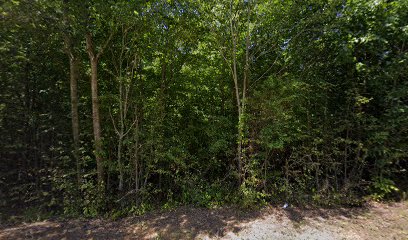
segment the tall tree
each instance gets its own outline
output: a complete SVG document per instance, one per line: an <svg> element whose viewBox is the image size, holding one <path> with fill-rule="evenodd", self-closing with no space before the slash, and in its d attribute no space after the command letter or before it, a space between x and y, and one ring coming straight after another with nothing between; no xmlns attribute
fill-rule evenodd
<svg viewBox="0 0 408 240"><path fill-rule="evenodd" d="M86 39L86 48L89 58L91 69L91 86L92 108L92 114L93 128L94 140L95 152L94 152L97 164L98 184L103 186L104 178L104 166L102 154L103 151L102 146L102 138L99 108L98 85L98 64L99 60L110 41L113 36L113 33L111 33L100 50L97 52L94 47L93 37L91 32L87 32L85 37Z"/></svg>
<svg viewBox="0 0 408 240"><path fill-rule="evenodd" d="M74 46L73 39L73 34L72 23L69 11L69 0L64 0L63 12L64 26L64 49L67 56L68 56L70 69L69 73L70 77L71 115L72 127L73 151L73 155L76 162L76 169L78 186L79 184L80 186L81 178L80 150L79 152L80 141L79 117L78 110L78 90L79 68L79 64L80 60Z"/></svg>
<svg viewBox="0 0 408 240"><path fill-rule="evenodd" d="M112 13L110 5L110 2L102 3L88 4L86 9L87 17L86 19L87 27L85 35L86 49L89 58L91 75L90 79L91 87L92 111L93 134L94 138L94 153L97 166L98 183L101 187L104 183L104 168L103 149L102 134L100 114L100 106L98 92L98 65L102 55L109 44L115 33L114 29L115 27L114 19L112 19ZM98 50L96 45L95 47L94 33L100 33L102 36L105 32L108 37L104 40Z"/></svg>

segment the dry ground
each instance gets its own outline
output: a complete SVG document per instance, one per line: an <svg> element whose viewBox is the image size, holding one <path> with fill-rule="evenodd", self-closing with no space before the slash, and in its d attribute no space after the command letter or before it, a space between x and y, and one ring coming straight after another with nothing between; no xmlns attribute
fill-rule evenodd
<svg viewBox="0 0 408 240"><path fill-rule="evenodd" d="M386 204L372 203L363 208L311 209L303 209L290 207L286 209L267 207L256 211L244 212L231 208L214 209L212 210L186 207L182 207L170 212L162 213L152 213L144 216L127 218L115 221L102 219L86 220L47 221L31 223L23 223L11 226L0 225L0 239L354 239L408 239L408 202Z"/></svg>

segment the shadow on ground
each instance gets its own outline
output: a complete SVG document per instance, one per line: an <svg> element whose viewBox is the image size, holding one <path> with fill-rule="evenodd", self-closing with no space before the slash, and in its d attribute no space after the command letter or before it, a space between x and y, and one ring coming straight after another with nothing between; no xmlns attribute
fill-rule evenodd
<svg viewBox="0 0 408 240"><path fill-rule="evenodd" d="M228 232L232 232L236 233L241 231L245 223L273 215L277 222L289 219L294 224L298 224L306 218L308 219L321 218L325 219L342 217L343 218L353 218L366 212L367 208L337 209L308 209L292 208L284 209L268 207L259 210L247 211L243 211L231 208L213 209L215 210L185 207L181 207L174 211L163 213L151 213L143 216L127 218L115 221L98 219L90 220L47 221L28 224L21 224L10 227L0 226L0 239L192 239L202 236L206 236L218 238L224 236Z"/></svg>
<svg viewBox="0 0 408 240"><path fill-rule="evenodd" d="M332 218L351 219L361 215L363 215L369 211L369 209L366 205L362 207L338 208L288 208L283 210L285 214L288 219L295 223L299 223L307 219L325 219L327 220Z"/></svg>
<svg viewBox="0 0 408 240"><path fill-rule="evenodd" d="M163 213L154 213L139 217L127 218L115 221L98 219L94 220L88 220L55 221L47 221L28 224L22 224L11 227L0 227L0 239L106 239L193 239L197 237L201 234L213 237L221 237L228 231L237 232L241 230L239 224L258 218L261 214L260 210L244 212L236 209L217 209L213 210L196 208L182 207L174 211Z"/></svg>

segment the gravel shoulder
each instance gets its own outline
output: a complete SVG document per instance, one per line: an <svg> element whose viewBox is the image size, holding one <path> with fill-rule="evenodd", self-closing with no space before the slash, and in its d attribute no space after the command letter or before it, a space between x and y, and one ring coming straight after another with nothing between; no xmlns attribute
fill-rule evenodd
<svg viewBox="0 0 408 240"><path fill-rule="evenodd" d="M267 207L258 210L245 212L232 208L208 209L181 207L173 211L162 213L151 213L143 216L126 218L115 221L103 219L82 220L46 221L31 223L22 223L15 225L0 225L0 239L354 239L408 239L408 201L399 203L370 203L367 207L357 208L315 209L296 208L290 207L286 209Z"/></svg>

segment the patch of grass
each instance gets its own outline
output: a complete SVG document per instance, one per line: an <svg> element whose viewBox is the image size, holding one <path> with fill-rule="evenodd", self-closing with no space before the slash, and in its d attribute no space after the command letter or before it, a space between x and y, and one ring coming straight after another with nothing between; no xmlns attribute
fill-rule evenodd
<svg viewBox="0 0 408 240"><path fill-rule="evenodd" d="M54 214L52 211L45 211L40 207L30 207L26 209L25 209L23 213L22 217L24 221L32 222L36 221L40 221L51 218Z"/></svg>

